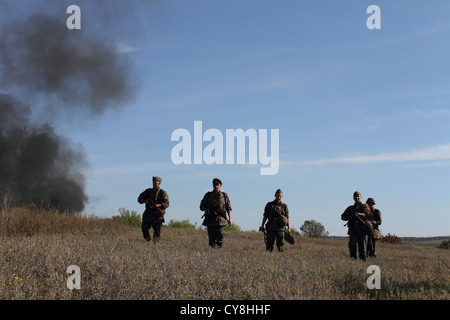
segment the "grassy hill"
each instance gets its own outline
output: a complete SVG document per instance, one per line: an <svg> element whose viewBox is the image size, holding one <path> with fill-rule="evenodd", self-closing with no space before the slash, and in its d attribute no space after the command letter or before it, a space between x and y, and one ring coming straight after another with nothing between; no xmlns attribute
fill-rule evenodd
<svg viewBox="0 0 450 320"><path fill-rule="evenodd" d="M261 232L226 232L223 249L208 248L206 231L197 229L183 229L167 227L162 228L162 241L157 244L145 242L138 227L125 226L113 220L48 213L18 209L0 213L0 299L180 299L184 300L211 299L375 299L449 299L450 267L450 251L436 248L378 243L377 256L364 262L349 259L346 239L326 238L313 239L297 237L294 245L285 244L285 252L266 252ZM66 282L69 276L66 271L71 264L79 266L81 274L81 289L68 290ZM366 269L371 265L379 266L381 273L381 289L369 290L365 284L369 276Z"/></svg>
<svg viewBox="0 0 450 320"><path fill-rule="evenodd" d="M442 236L440 237L402 237L401 240L403 244L421 246L426 246L437 247L442 244L443 240L450 240L450 236Z"/></svg>

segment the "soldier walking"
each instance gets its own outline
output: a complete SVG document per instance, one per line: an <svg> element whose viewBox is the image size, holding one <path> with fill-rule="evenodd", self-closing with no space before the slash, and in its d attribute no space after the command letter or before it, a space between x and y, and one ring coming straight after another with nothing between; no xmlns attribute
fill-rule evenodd
<svg viewBox="0 0 450 320"><path fill-rule="evenodd" d="M213 185L213 190L206 193L200 203L200 210L205 211L204 220L202 224L207 227L207 230L209 242L209 246L213 248L216 246L220 249L223 245L224 231L226 224L232 225L231 211L232 210L229 198L227 193L220 190L222 183L220 179L214 178L212 183ZM227 213L228 215L228 221L227 218Z"/></svg>
<svg viewBox="0 0 450 320"><path fill-rule="evenodd" d="M149 188L142 192L139 196L137 200L141 204L145 204L145 210L143 214L141 228L143 236L146 241L150 241L151 239L149 231L153 227L153 239L154 243L159 242L162 223L165 222L164 216L165 214L165 209L169 207L169 199L168 195L166 191L160 188L162 180L159 176L154 176L152 179L153 184L153 188Z"/></svg>
<svg viewBox="0 0 450 320"><path fill-rule="evenodd" d="M262 224L260 230L267 232L266 246L266 250L272 252L274 245L276 239L276 244L279 251L284 251L283 247L284 245L284 233L287 225L287 232L290 233L289 215L289 211L287 205L281 201L283 194L282 190L278 189L275 194L275 199L272 201L267 203L265 207L263 217ZM267 224L265 226L266 220Z"/></svg>
<svg viewBox="0 0 450 320"><path fill-rule="evenodd" d="M362 197L361 192L355 191L353 195L354 204L346 208L343 214L342 212L341 219L347 221L348 229L349 241L348 245L351 257L355 259L357 258L357 251L358 251L360 259L366 261L366 254L367 236L370 232L370 230L367 226L367 220L371 218L369 206L366 204L362 203Z"/></svg>
<svg viewBox="0 0 450 320"><path fill-rule="evenodd" d="M376 257L376 247L377 237L375 237L375 233L379 235L379 225L381 225L381 213L379 209L374 208L375 202L376 201L372 198L368 198L366 202L366 203L369 207L371 214L371 219L370 223L372 224L373 228L373 232L368 234L367 255L370 257Z"/></svg>

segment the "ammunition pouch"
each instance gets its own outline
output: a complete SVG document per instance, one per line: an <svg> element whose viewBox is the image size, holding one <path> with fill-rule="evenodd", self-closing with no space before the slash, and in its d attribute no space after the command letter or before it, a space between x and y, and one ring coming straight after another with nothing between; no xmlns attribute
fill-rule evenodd
<svg viewBox="0 0 450 320"><path fill-rule="evenodd" d="M211 210L207 210L204 215L204 219L202 225L205 226L225 226L229 223L228 222L226 218L226 212L215 209Z"/></svg>
<svg viewBox="0 0 450 320"><path fill-rule="evenodd" d="M378 240L382 238L380 231L377 229L373 229L372 234L374 239Z"/></svg>

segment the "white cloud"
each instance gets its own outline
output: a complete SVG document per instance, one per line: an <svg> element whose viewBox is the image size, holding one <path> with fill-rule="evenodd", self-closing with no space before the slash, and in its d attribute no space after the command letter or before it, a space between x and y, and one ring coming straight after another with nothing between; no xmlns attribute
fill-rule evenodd
<svg viewBox="0 0 450 320"><path fill-rule="evenodd" d="M139 51L141 50L141 48L130 45L123 43L118 43L117 45L117 49L118 53L127 53Z"/></svg>
<svg viewBox="0 0 450 320"><path fill-rule="evenodd" d="M408 162L427 161L446 160L450 159L450 143L445 145L440 145L417 150L395 153L385 153L373 155L362 155L341 157L326 159L312 160L296 163L298 165L319 165L339 163L344 164L380 163L387 162ZM294 163L287 163L288 165Z"/></svg>

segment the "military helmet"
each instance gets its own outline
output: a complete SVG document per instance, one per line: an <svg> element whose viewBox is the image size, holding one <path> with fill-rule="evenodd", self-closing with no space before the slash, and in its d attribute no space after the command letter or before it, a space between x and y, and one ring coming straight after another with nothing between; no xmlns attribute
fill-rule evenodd
<svg viewBox="0 0 450 320"><path fill-rule="evenodd" d="M374 204L375 206L375 202L374 198L371 198L371 197L367 199L366 204Z"/></svg>

